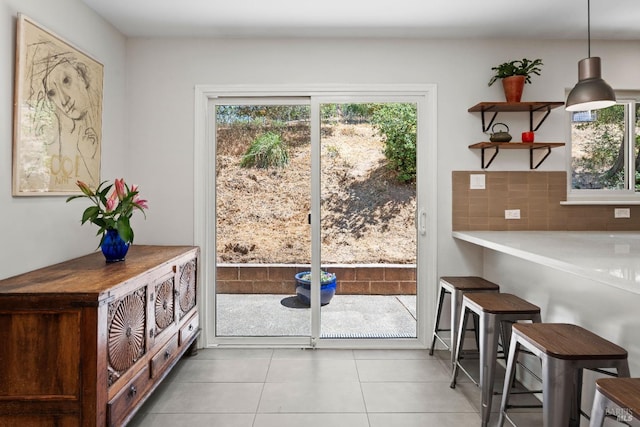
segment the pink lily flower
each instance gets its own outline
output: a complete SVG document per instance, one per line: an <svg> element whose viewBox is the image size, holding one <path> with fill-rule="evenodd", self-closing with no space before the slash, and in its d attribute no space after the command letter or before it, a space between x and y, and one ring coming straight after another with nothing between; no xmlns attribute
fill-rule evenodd
<svg viewBox="0 0 640 427"><path fill-rule="evenodd" d="M92 191L87 184L79 180L77 181L77 185L85 195L89 196L93 196L93 192Z"/></svg>
<svg viewBox="0 0 640 427"><path fill-rule="evenodd" d="M148 207L147 202L149 201L142 199L141 199L136 195L133 200L133 204L142 209L147 209Z"/></svg>
<svg viewBox="0 0 640 427"><path fill-rule="evenodd" d="M124 179L115 179L115 184L114 182L115 190L115 191L119 200L123 200L125 198L126 194L126 189Z"/></svg>
<svg viewBox="0 0 640 427"><path fill-rule="evenodd" d="M107 200L106 207L106 211L109 212L113 211L118 205L119 204L119 200L118 195L116 190L114 190L111 194L109 198Z"/></svg>

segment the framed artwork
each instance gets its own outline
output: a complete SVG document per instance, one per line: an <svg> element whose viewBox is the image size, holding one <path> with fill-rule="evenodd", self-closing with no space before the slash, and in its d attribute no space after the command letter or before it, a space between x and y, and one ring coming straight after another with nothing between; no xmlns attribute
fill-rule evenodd
<svg viewBox="0 0 640 427"><path fill-rule="evenodd" d="M94 189L100 181L102 122L103 65L91 57L20 13L17 22L14 111L13 166L13 196L70 195L81 192L75 183L80 179Z"/></svg>

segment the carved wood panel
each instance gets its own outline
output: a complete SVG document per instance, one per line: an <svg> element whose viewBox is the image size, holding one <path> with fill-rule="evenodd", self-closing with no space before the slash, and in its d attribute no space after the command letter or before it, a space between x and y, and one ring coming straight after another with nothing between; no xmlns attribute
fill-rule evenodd
<svg viewBox="0 0 640 427"><path fill-rule="evenodd" d="M146 308L146 287L143 287L109 304L108 354L108 370L109 386L116 382L118 378L132 366L145 352Z"/></svg>
<svg viewBox="0 0 640 427"><path fill-rule="evenodd" d="M180 319L193 308L195 307L196 303L196 261L195 259L183 264L180 268L179 291L179 297Z"/></svg>
<svg viewBox="0 0 640 427"><path fill-rule="evenodd" d="M155 291L156 297L154 302L154 306L156 329L155 335L157 336L160 332L166 328L174 322L175 314L174 306L175 306L174 278L173 277L155 286Z"/></svg>

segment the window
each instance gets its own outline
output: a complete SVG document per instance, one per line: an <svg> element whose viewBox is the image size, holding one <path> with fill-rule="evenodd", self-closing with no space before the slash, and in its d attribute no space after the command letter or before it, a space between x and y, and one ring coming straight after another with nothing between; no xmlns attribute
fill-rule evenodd
<svg viewBox="0 0 640 427"><path fill-rule="evenodd" d="M597 203L618 202L640 203L640 108L640 93L619 93L617 105L604 109L591 111L572 112L570 116L570 159L568 167L570 177L568 196L569 202Z"/></svg>

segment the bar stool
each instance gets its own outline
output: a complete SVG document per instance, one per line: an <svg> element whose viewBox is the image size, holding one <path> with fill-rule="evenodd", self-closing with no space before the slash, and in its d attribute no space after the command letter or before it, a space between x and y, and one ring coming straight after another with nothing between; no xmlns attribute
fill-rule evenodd
<svg viewBox="0 0 640 427"><path fill-rule="evenodd" d="M631 426L640 426L640 378L601 378L596 381L596 391L591 413L590 427L602 427L606 415L615 417L618 422L624 422Z"/></svg>
<svg viewBox="0 0 640 427"><path fill-rule="evenodd" d="M499 292L500 286L481 277L471 276L446 276L440 278L439 285L437 308L432 341L429 354L433 356L436 340L437 338L451 353L451 362L453 366L455 359L455 351L458 323L460 316L462 304L462 298L465 292ZM440 328L440 323L443 305L446 294L450 294L450 310L451 314L450 329L444 329ZM450 331L450 344L448 345L440 335L441 331Z"/></svg>
<svg viewBox="0 0 640 427"><path fill-rule="evenodd" d="M498 340L501 329L506 335L510 335L510 326L506 331L503 327L505 322L511 323L523 320L541 323L540 308L512 294L504 293L467 293L463 297L456 349L456 356L450 388L455 388L458 370L460 369L475 382L473 378L460 364L460 351L464 338L464 332L469 314L475 313L479 316L480 330L480 378L477 384L481 387L482 403L481 407L482 425L487 427L490 415L493 393L497 356ZM503 336L503 347L508 341L508 337Z"/></svg>
<svg viewBox="0 0 640 427"><path fill-rule="evenodd" d="M619 377L630 377L626 350L577 325L554 323L539 323L537 324L517 324L513 325L499 418L497 426L502 427L505 419L515 425L506 412L512 383L515 376L515 368L521 346L530 351L542 361L543 414L543 427L556 427L579 426L580 405L583 368L592 369L615 368Z"/></svg>

